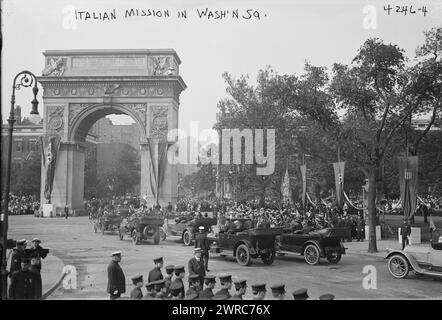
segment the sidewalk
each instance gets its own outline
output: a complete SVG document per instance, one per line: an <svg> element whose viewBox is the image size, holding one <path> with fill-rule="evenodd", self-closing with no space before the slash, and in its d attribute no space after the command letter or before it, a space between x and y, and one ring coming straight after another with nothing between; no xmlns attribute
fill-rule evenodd
<svg viewBox="0 0 442 320"><path fill-rule="evenodd" d="M402 249L402 245L396 240L377 240L377 246L378 252L374 253L367 253L368 247L368 241L358 242L355 241L342 243L346 249L347 247L346 254L352 254L368 256L383 258L385 258L387 254L387 248L396 249ZM429 246L429 243L418 244L424 246Z"/></svg>

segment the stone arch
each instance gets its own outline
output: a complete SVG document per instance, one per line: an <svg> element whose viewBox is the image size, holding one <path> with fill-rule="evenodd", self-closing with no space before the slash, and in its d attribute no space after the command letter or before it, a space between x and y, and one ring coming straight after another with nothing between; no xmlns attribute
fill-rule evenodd
<svg viewBox="0 0 442 320"><path fill-rule="evenodd" d="M83 108L78 111L78 113L74 114L75 110L69 115L70 119L70 128L68 136L68 141L77 142L85 142L87 134L95 122L108 115L115 114L124 114L131 117L136 123L140 133L140 143L145 143L147 140L147 135L145 122L147 110L147 104L113 104L109 105L101 104L94 104L86 105L82 104ZM134 109L134 105L138 107L138 109Z"/></svg>

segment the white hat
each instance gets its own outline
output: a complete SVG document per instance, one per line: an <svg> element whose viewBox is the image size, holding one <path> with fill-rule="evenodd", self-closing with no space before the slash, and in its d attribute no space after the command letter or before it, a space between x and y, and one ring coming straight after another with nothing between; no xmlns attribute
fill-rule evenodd
<svg viewBox="0 0 442 320"><path fill-rule="evenodd" d="M206 228L203 226L199 226L200 231L201 230L204 230Z"/></svg>
<svg viewBox="0 0 442 320"><path fill-rule="evenodd" d="M111 254L113 256L121 255L121 251L116 251Z"/></svg>

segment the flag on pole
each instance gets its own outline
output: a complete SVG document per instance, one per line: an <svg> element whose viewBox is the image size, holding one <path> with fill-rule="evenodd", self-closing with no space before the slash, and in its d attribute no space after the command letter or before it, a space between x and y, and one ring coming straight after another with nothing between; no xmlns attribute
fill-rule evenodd
<svg viewBox="0 0 442 320"><path fill-rule="evenodd" d="M306 194L307 190L306 189L307 185L306 176L306 165L301 165L300 168L302 180L302 200L303 208L305 208L306 200Z"/></svg>
<svg viewBox="0 0 442 320"><path fill-rule="evenodd" d="M435 231L437 229L433 219L431 215L429 219L430 230Z"/></svg>
<svg viewBox="0 0 442 320"><path fill-rule="evenodd" d="M337 162L333 164L335 176L335 181L336 195L337 203L339 208L342 209L344 201L343 189L344 177L345 162Z"/></svg>
<svg viewBox="0 0 442 320"><path fill-rule="evenodd" d="M288 166L287 166L285 174L281 187L281 191L283 198L284 203L287 203L292 204L291 190L290 185L290 179L288 170Z"/></svg>
<svg viewBox="0 0 442 320"><path fill-rule="evenodd" d="M399 157L399 175L400 191L402 203L402 207L404 211L404 218L408 219L412 218L415 213L417 198L417 189L418 167L418 156L412 156L410 157Z"/></svg>

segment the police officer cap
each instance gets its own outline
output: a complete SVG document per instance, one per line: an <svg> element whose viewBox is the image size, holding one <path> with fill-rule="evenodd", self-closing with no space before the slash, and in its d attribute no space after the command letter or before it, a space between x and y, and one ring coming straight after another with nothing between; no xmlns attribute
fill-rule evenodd
<svg viewBox="0 0 442 320"><path fill-rule="evenodd" d="M199 281L200 277L198 274L191 274L193 275L189 275L188 280L189 278L189 281L193 283L194 282Z"/></svg>
<svg viewBox="0 0 442 320"><path fill-rule="evenodd" d="M121 251L117 251L115 252L114 252L110 255L113 256L121 256Z"/></svg>
<svg viewBox="0 0 442 320"><path fill-rule="evenodd" d="M204 231L205 229L205 227L204 226L200 226L197 228L201 231Z"/></svg>
<svg viewBox="0 0 442 320"><path fill-rule="evenodd" d="M154 283L152 282L148 282L150 283L145 284L146 289L148 290L152 290L152 289L154 285Z"/></svg>
<svg viewBox="0 0 442 320"><path fill-rule="evenodd" d="M180 291L182 289L183 285L181 282L172 282L169 288L172 291Z"/></svg>
<svg viewBox="0 0 442 320"><path fill-rule="evenodd" d="M188 295L187 293L184 299L185 300L193 300L197 298L198 297L198 293L194 292L190 292Z"/></svg>
<svg viewBox="0 0 442 320"><path fill-rule="evenodd" d="M285 293L285 285L283 284L276 284L272 286L271 285L271 289L273 293Z"/></svg>
<svg viewBox="0 0 442 320"><path fill-rule="evenodd" d="M163 262L163 257L158 257L153 260L155 264L156 263L160 263Z"/></svg>
<svg viewBox="0 0 442 320"><path fill-rule="evenodd" d="M253 286L252 284L252 289L253 293L264 291L266 291L266 289L265 284L254 284Z"/></svg>
<svg viewBox="0 0 442 320"><path fill-rule="evenodd" d="M175 266L173 265L169 265L165 267L166 273L168 274L173 273Z"/></svg>
<svg viewBox="0 0 442 320"><path fill-rule="evenodd" d="M41 243L41 240L37 238L35 238L31 241L34 242Z"/></svg>
<svg viewBox="0 0 442 320"><path fill-rule="evenodd" d="M131 279L134 284L138 284L136 283L141 282L143 281L143 277L142 275L138 275L131 278Z"/></svg>
<svg viewBox="0 0 442 320"><path fill-rule="evenodd" d="M239 279L241 280L234 281L235 288L238 290L239 289L243 287L247 287L247 284L245 279Z"/></svg>
<svg viewBox="0 0 442 320"><path fill-rule="evenodd" d="M220 282L224 283L227 282L232 282L231 275L229 274L222 274L218 277L220 278Z"/></svg>
<svg viewBox="0 0 442 320"><path fill-rule="evenodd" d="M195 248L194 251L194 253L197 253L202 252L202 249L200 248Z"/></svg>
<svg viewBox="0 0 442 320"><path fill-rule="evenodd" d="M204 278L204 279L206 283L210 283L212 282L216 283L216 277L213 275L206 275Z"/></svg>
<svg viewBox="0 0 442 320"><path fill-rule="evenodd" d="M306 288L302 288L302 289L297 290L292 293L293 297L294 295L295 300L300 299L305 299L309 297L307 293L307 289Z"/></svg>
<svg viewBox="0 0 442 320"><path fill-rule="evenodd" d="M177 266L174 267L174 272L177 273L181 273L185 271L185 267L181 265Z"/></svg>
<svg viewBox="0 0 442 320"><path fill-rule="evenodd" d="M323 294L325 295L321 295L319 298L319 300L334 300L335 296L331 294Z"/></svg>
<svg viewBox="0 0 442 320"><path fill-rule="evenodd" d="M17 240L16 243L18 245L25 245L27 241L26 239L20 239L22 240Z"/></svg>

